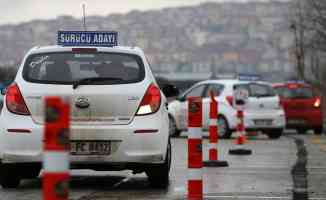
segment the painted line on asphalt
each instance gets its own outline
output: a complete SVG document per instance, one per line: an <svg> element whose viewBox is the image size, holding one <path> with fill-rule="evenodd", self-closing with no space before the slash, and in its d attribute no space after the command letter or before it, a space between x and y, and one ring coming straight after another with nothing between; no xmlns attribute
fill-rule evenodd
<svg viewBox="0 0 326 200"><path fill-rule="evenodd" d="M207 195L203 198L209 199L224 198L222 199L228 198L228 199L232 198L239 199L292 199L292 197L286 196L279 196L275 197L269 196L237 196L239 195L230 196L232 195L228 196L224 196L220 195L222 196L216 195Z"/></svg>

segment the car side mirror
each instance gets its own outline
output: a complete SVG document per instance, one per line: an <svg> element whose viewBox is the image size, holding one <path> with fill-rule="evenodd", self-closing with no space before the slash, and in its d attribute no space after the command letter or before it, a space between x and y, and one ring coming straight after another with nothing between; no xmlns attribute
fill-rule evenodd
<svg viewBox="0 0 326 200"><path fill-rule="evenodd" d="M168 84L167 84L163 86L162 90L165 96L168 97L175 97L179 95L179 91L176 86Z"/></svg>
<svg viewBox="0 0 326 200"><path fill-rule="evenodd" d="M6 88L2 88L1 90L1 94L4 95L6 94L7 89Z"/></svg>

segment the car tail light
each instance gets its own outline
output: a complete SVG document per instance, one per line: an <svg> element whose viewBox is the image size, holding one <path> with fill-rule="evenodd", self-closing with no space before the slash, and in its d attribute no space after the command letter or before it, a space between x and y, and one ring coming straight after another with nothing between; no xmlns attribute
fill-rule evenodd
<svg viewBox="0 0 326 200"><path fill-rule="evenodd" d="M231 106L233 106L233 96L226 96L226 99Z"/></svg>
<svg viewBox="0 0 326 200"><path fill-rule="evenodd" d="M319 108L321 104L321 102L320 98L317 98L314 103L314 107L317 108Z"/></svg>
<svg viewBox="0 0 326 200"><path fill-rule="evenodd" d="M159 108L161 103L161 97L160 90L155 84L151 84L148 88L143 98L139 107L136 115L146 115L155 113Z"/></svg>
<svg viewBox="0 0 326 200"><path fill-rule="evenodd" d="M72 52L75 53L93 53L97 52L97 48L72 48Z"/></svg>
<svg viewBox="0 0 326 200"><path fill-rule="evenodd" d="M30 115L30 113L28 109L24 100L23 96L22 96L18 86L16 83L14 83L7 88L6 95L6 105L9 111L16 114L23 115Z"/></svg>

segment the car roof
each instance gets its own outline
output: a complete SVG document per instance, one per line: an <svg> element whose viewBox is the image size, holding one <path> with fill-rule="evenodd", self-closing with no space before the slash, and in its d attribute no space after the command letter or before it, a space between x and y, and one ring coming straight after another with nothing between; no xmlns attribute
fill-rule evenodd
<svg viewBox="0 0 326 200"><path fill-rule="evenodd" d="M111 47L83 46L64 46L54 45L52 46L37 46L32 48L28 53L29 54L45 53L58 52L62 52L71 51L73 47L74 48L95 48L100 52L107 52L122 53L131 54L142 55L144 54L142 50L138 47L134 47L118 46Z"/></svg>
<svg viewBox="0 0 326 200"><path fill-rule="evenodd" d="M286 82L284 83L275 83L271 85L274 87L286 87L290 85L294 85L302 87L310 87L312 86L306 83L298 83L290 82Z"/></svg>
<svg viewBox="0 0 326 200"><path fill-rule="evenodd" d="M244 83L249 83L253 82L263 84L269 84L268 82L260 81L246 81L235 79L219 79L215 80L207 80L196 83L199 84L219 84L232 85L240 83L246 84Z"/></svg>

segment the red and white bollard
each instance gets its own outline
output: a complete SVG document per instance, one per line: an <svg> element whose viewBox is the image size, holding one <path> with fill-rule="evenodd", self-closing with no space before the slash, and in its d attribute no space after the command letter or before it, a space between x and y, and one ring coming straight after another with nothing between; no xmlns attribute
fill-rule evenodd
<svg viewBox="0 0 326 200"><path fill-rule="evenodd" d="M203 165L202 150L202 99L199 97L189 97L188 100L188 200L199 200L203 199L203 194L202 169Z"/></svg>
<svg viewBox="0 0 326 200"><path fill-rule="evenodd" d="M237 106L237 119L238 121L236 133L237 133L237 137L235 143L237 145L241 145L243 146L246 142L245 130L244 119L244 115L243 106L241 105L242 106ZM238 148L237 149L233 149L229 150L229 154L238 155L248 155L252 154L252 151L250 149Z"/></svg>
<svg viewBox="0 0 326 200"><path fill-rule="evenodd" d="M218 103L215 99L215 96L212 90L210 93L211 99L210 106L209 119L210 117L209 130L209 160L203 162L203 165L207 167L227 167L228 165L229 164L225 161L220 161L218 155L218 147L217 149L218 141Z"/></svg>
<svg viewBox="0 0 326 200"><path fill-rule="evenodd" d="M70 177L69 166L69 156L70 152L69 137L69 113L70 111L69 104L63 101L58 97L47 97L45 100L45 121L43 153L43 200L68 200L69 194L69 181Z"/></svg>

